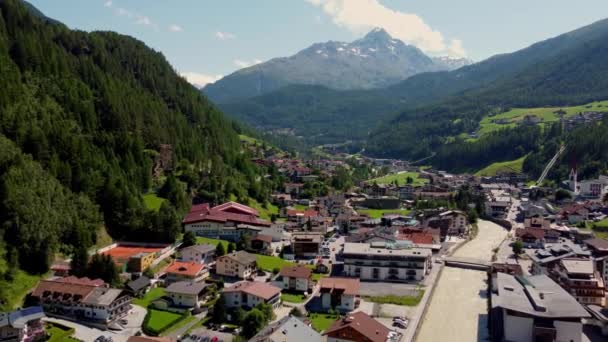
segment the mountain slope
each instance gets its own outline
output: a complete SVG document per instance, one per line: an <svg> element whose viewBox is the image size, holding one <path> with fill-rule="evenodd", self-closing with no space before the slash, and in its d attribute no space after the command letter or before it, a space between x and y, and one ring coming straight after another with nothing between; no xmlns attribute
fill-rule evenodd
<svg viewBox="0 0 608 342"><path fill-rule="evenodd" d="M365 139L371 130L367 152L376 155L416 158L428 155L438 146L444 144L449 137L476 130L482 117L510 106L522 106L527 103L537 106L585 103L603 97L603 81L597 79L606 70L601 59L604 55L601 46L608 36L608 20L603 20L574 31L535 44L513 53L498 55L478 63L462 67L457 70L421 73L389 87L364 91L337 91L321 87L301 86L296 89L308 95L302 97L290 88L242 101L220 104L226 113L261 129L272 129L279 125L294 130L306 139L314 139L313 143L319 142L318 135L326 137L325 142L341 142L351 139ZM312 126L307 121L293 120L304 116L318 123ZM526 96L524 92L532 92L538 96ZM320 124L325 118L327 125ZM587 68L597 68L598 74L593 70ZM348 130L341 128L350 125Z"/></svg>
<svg viewBox="0 0 608 342"><path fill-rule="evenodd" d="M164 57L136 39L111 32L86 32L70 30L65 26L45 19L18 0L0 0L0 120L0 137L4 136L10 142L1 141L0 162L0 238L10 247L18 247L20 267L32 272L45 272L57 251L70 255L76 246L90 247L95 241L95 229L104 224L113 238L172 242L180 230L180 215L190 204L191 196L198 196L200 200L221 201L230 196L263 199L268 191L265 180L260 180L260 172L241 150L235 123L229 120L194 88L178 75ZM15 176L43 178L50 190L30 191L27 184L4 176L10 173L10 166L4 167L6 147L11 145L19 156L11 165L21 165L19 160L30 156L34 164L26 163L28 172L15 172ZM158 187L166 200L158 212L147 211L140 194ZM152 170L163 145L172 151L163 156L174 164L160 168L161 178L152 178ZM46 207L38 216L22 207L26 195L34 197L30 203ZM45 234L32 232L32 228L58 234L54 239L47 239ZM64 200L75 208L63 208ZM54 208L62 208L50 215L46 212Z"/></svg>
<svg viewBox="0 0 608 342"><path fill-rule="evenodd" d="M285 86L298 84L319 85L338 90L369 89L383 87L396 83L421 72L454 69L468 63L467 59L430 58L418 49L393 38L385 31L377 28L369 32L365 37L349 43L331 41L324 43L316 43L290 57L278 58L240 70L204 88L204 93L217 103L224 103L253 97L271 92Z"/></svg>

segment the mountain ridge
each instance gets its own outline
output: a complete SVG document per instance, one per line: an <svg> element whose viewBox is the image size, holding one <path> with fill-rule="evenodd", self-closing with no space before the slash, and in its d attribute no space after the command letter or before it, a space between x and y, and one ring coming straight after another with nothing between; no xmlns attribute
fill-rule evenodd
<svg viewBox="0 0 608 342"><path fill-rule="evenodd" d="M216 103L226 103L266 94L285 86L297 84L320 85L336 90L355 90L381 88L401 81L411 76L427 71L450 70L469 63L468 59L450 60L443 58L432 58L426 55L419 49L392 37L383 29L375 28L363 37L351 42L330 41L319 43L315 43L291 56L274 58L268 61L239 70L211 84L206 85L202 91Z"/></svg>

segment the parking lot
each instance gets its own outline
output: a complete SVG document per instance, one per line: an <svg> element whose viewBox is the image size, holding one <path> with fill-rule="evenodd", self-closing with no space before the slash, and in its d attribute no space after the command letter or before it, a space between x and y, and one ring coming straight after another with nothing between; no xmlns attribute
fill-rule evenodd
<svg viewBox="0 0 608 342"><path fill-rule="evenodd" d="M417 294L416 288L420 285L416 284L398 283L377 282L360 282L360 296L384 296L388 295L405 296L412 296Z"/></svg>

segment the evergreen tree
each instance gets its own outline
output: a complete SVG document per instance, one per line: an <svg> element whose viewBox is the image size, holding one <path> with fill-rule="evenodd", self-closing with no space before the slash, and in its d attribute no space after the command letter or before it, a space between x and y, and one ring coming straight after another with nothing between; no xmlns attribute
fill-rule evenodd
<svg viewBox="0 0 608 342"><path fill-rule="evenodd" d="M236 247L235 249L235 244L231 242L228 244L227 253L229 254L235 251Z"/></svg>
<svg viewBox="0 0 608 342"><path fill-rule="evenodd" d="M226 254L223 243L222 244L221 242L217 244L215 253L216 257L220 257Z"/></svg>
<svg viewBox="0 0 608 342"><path fill-rule="evenodd" d="M225 301L224 296L220 295L213 307L212 318L213 322L219 324L224 323L226 320L227 315Z"/></svg>
<svg viewBox="0 0 608 342"><path fill-rule="evenodd" d="M70 262L70 268L71 266L70 274L79 277L84 277L87 273L89 258L88 249L84 246L78 246L75 251Z"/></svg>
<svg viewBox="0 0 608 342"><path fill-rule="evenodd" d="M267 322L266 315L257 308L253 308L244 316L242 324L243 329L241 334L246 338L250 338L254 336Z"/></svg>
<svg viewBox="0 0 608 342"><path fill-rule="evenodd" d="M182 245L183 247L187 247L192 246L196 244L196 238L193 232L191 231L187 231L189 232L184 233L183 237L183 241Z"/></svg>

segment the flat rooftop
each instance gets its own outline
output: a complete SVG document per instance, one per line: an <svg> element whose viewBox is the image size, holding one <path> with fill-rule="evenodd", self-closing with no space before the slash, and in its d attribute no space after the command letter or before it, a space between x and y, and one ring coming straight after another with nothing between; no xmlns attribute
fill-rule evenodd
<svg viewBox="0 0 608 342"><path fill-rule="evenodd" d="M373 247L368 243L350 243L346 242L344 246L343 254L375 255L384 256L415 256L426 257L432 255L432 250L425 248L400 248L402 249L394 248L395 249L387 248L381 248Z"/></svg>

